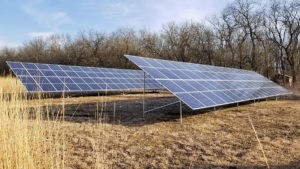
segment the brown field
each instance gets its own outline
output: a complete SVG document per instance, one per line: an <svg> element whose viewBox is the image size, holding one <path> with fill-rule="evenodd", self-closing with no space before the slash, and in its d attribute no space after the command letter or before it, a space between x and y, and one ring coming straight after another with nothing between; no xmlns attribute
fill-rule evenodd
<svg viewBox="0 0 300 169"><path fill-rule="evenodd" d="M23 107L24 113L30 114L10 127L10 121L15 121L16 117L12 118L9 114L0 118L0 144L7 144L6 148L0 148L0 167L5 168L146 168L266 168L266 162L249 119L250 118L256 130L270 168L300 168L300 103L299 96L293 96L288 99L270 100L244 104L239 106L233 105L222 107L218 107L216 111L209 109L198 111L191 111L184 105L183 110L183 125L180 124L179 111L179 105L174 105L149 113L142 117L142 94L121 94L119 95L79 97L48 99L23 100L19 98L14 102L0 100L0 105L11 105L1 111L11 110L14 106ZM176 100L172 95L165 93L146 93L146 108L150 109ZM27 144L19 141L11 143L7 141L19 138ZM28 165L17 164L27 160ZM45 164L37 163L42 160L46 160ZM14 154L23 159L18 161ZM10 85L9 90L16 90ZM18 152L13 148L8 147L18 147ZM3 152L10 155L4 157ZM42 113L43 117L37 118ZM34 141L31 146L30 140ZM9 133L4 131L9 129Z"/></svg>

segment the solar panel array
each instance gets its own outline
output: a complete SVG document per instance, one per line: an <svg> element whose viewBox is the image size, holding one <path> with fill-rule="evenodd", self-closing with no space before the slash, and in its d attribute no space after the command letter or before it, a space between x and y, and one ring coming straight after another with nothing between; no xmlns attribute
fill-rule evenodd
<svg viewBox="0 0 300 169"><path fill-rule="evenodd" d="M290 94L288 90L280 86L261 75L255 72L245 70L221 67L179 62L133 56L129 55L125 55L128 59L134 63L159 83L171 92L191 108L194 110L209 107L211 107L245 101L281 95Z"/></svg>
<svg viewBox="0 0 300 169"><path fill-rule="evenodd" d="M140 70L118 69L75 66L48 64L29 63L23 62L15 62L7 61L7 63L13 72L20 80L29 92L43 91L44 92L59 92L68 91L72 92L81 91L95 91L118 90L127 90L144 89L144 72ZM145 75L145 89L160 89L163 87L156 82L156 81L149 77L149 75Z"/></svg>

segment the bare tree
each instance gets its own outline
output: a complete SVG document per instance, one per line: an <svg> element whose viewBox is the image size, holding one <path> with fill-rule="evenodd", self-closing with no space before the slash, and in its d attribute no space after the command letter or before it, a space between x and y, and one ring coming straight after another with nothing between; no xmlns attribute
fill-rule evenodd
<svg viewBox="0 0 300 169"><path fill-rule="evenodd" d="M163 44L161 49L163 50L163 54L166 58L180 61L201 63L210 64L214 64L214 53L215 55L214 49L215 37L212 31L201 24L197 23L190 22L186 22L182 24L175 24L173 21L163 28L163 31L161 35L161 39L163 40Z"/></svg>
<svg viewBox="0 0 300 169"><path fill-rule="evenodd" d="M45 52L47 47L47 43L46 42L43 38L39 37L38 37L34 39L24 43L23 49L22 47L20 51L21 60L30 61L39 62L43 62L43 60L46 54Z"/></svg>
<svg viewBox="0 0 300 169"><path fill-rule="evenodd" d="M251 43L250 53L249 57L247 54L247 61L250 65L251 69L256 71L258 69L257 65L258 61L258 58L257 53L258 55L257 46L259 37L258 36L258 32L261 26L262 26L263 16L257 5L254 1L246 0L237 0L230 6L232 13L232 14L235 20L234 20L238 27L241 31L243 34L241 39L242 41L250 39L249 40L250 45Z"/></svg>
<svg viewBox="0 0 300 169"><path fill-rule="evenodd" d="M172 22L163 26L160 33L144 30L136 31L130 28L122 28L110 33L105 33L92 30L85 32L80 32L77 36L73 37L66 35L55 35L48 38L36 38L25 42L23 46L14 51L6 49L0 50L1 66L3 70L5 60L15 60L37 62L56 63L121 68L137 68L123 56L129 54L188 62L235 67L243 69L250 69L258 72L270 77L276 72L287 73L291 73L295 83L300 67L300 43L299 45L300 23L299 14L300 9L299 0L289 0L285 1L273 0L265 6L260 6L260 4L253 0L236 0L224 9L219 17L214 18L211 22L212 27L203 23L192 22L176 23Z"/></svg>
<svg viewBox="0 0 300 169"><path fill-rule="evenodd" d="M270 8L268 12L268 19L265 25L267 30L268 30L267 35L268 39L278 48L279 54L277 59L277 64L280 65L281 71L284 76L286 72L286 65L288 65L290 70L293 77L293 82L297 81L296 76L297 78L296 69L297 69L296 64L297 56L299 59L299 52L298 47L300 31L300 5L298 1L286 2L288 1L273 1ZM284 78L283 79L285 84Z"/></svg>
<svg viewBox="0 0 300 169"><path fill-rule="evenodd" d="M155 57L164 58L164 53L163 49L164 41L157 33L152 33L146 30L140 30L140 44L139 44L144 55L149 56Z"/></svg>
<svg viewBox="0 0 300 169"><path fill-rule="evenodd" d="M237 64L237 58L236 53L237 55L236 46L236 38L235 34L236 34L237 27L231 14L230 8L225 8L222 13L220 17L221 18L216 18L216 17L211 20L211 23L215 31L215 36L218 40L217 45L218 45L219 55L220 61L221 59L223 63L219 65L235 67Z"/></svg>

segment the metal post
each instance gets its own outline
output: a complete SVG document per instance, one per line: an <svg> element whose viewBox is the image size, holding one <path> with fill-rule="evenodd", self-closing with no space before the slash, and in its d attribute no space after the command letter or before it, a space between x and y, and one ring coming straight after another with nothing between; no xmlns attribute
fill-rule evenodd
<svg viewBox="0 0 300 169"><path fill-rule="evenodd" d="M95 117L98 123L99 117L99 92L96 94L98 95L97 99L96 108L96 112Z"/></svg>
<svg viewBox="0 0 300 169"><path fill-rule="evenodd" d="M145 73L144 71L144 75L143 86L143 117L144 119L145 109Z"/></svg>
<svg viewBox="0 0 300 169"><path fill-rule="evenodd" d="M104 113L106 113L106 112L107 108L106 110L107 106L106 99L107 99L108 87L107 82L106 84L105 97L106 97L104 103Z"/></svg>
<svg viewBox="0 0 300 169"><path fill-rule="evenodd" d="M108 87L106 82L105 92L105 96L107 96L108 91Z"/></svg>
<svg viewBox="0 0 300 169"><path fill-rule="evenodd" d="M214 111L216 111L216 107L214 107Z"/></svg>
<svg viewBox="0 0 300 169"><path fill-rule="evenodd" d="M114 101L114 107L113 114L114 120L115 122L115 118L116 108L116 101Z"/></svg>
<svg viewBox="0 0 300 169"><path fill-rule="evenodd" d="M276 95L276 101L278 101L278 97Z"/></svg>
<svg viewBox="0 0 300 169"><path fill-rule="evenodd" d="M63 86L64 84L63 91L63 111L62 109L63 115L63 120L65 120L65 77L64 79ZM39 100L40 100L40 99L39 98Z"/></svg>
<svg viewBox="0 0 300 169"><path fill-rule="evenodd" d="M180 120L182 126L182 101L180 101Z"/></svg>

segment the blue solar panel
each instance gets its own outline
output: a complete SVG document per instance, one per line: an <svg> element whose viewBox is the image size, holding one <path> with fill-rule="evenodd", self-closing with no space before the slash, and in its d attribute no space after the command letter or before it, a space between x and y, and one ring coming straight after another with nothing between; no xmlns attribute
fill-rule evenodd
<svg viewBox="0 0 300 169"><path fill-rule="evenodd" d="M101 68L90 67L72 66L63 65L45 64L7 61L7 63L13 72L20 80L24 85L29 92L43 91L46 92L59 92L94 91L117 90L129 90L144 89L144 72L140 70L119 69ZM146 75L145 82L145 89L163 89L162 86L153 79L148 75Z"/></svg>
<svg viewBox="0 0 300 169"><path fill-rule="evenodd" d="M128 59L134 63L153 78L155 80L171 92L191 108L195 110L203 108L216 106L245 101L276 96L280 95L291 94L291 92L271 81L265 77L257 73L252 71L230 68L197 64L180 62L149 58L146 58L137 56L125 55Z"/></svg>

